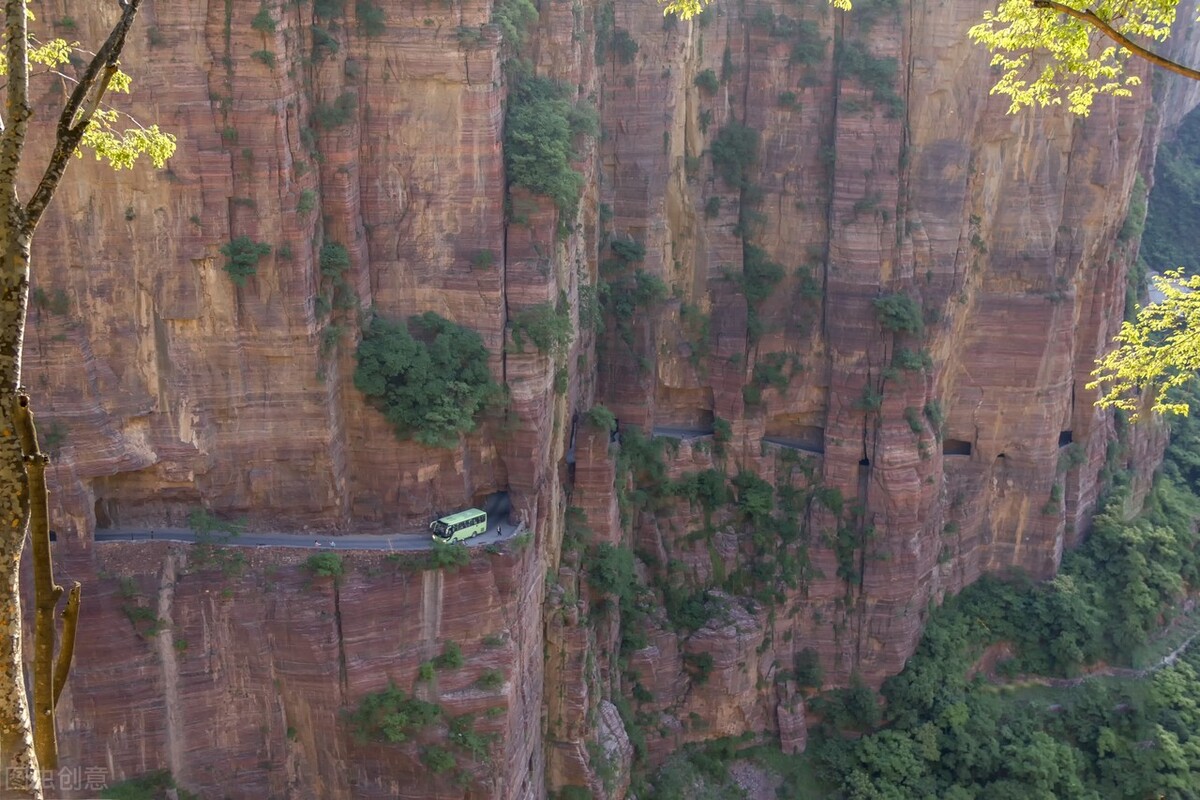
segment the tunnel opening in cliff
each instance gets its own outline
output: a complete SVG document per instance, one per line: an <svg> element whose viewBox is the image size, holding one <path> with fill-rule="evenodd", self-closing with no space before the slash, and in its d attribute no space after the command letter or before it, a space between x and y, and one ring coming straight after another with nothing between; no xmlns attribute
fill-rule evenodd
<svg viewBox="0 0 1200 800"><path fill-rule="evenodd" d="M774 421L768 423L763 441L780 446L817 454L824 454L825 431L823 427L811 425L801 425L789 424L785 421Z"/></svg>
<svg viewBox="0 0 1200 800"><path fill-rule="evenodd" d="M473 507L481 509L487 513L490 520L507 521L511 513L512 505L507 489L487 494L478 494L473 497Z"/></svg>
<svg viewBox="0 0 1200 800"><path fill-rule="evenodd" d="M655 397L654 427L712 433L715 416L713 411L714 401L711 388L689 389L660 386Z"/></svg>
<svg viewBox="0 0 1200 800"><path fill-rule="evenodd" d="M967 441L947 438L943 440L942 447L944 456L970 456L972 453L972 444Z"/></svg>
<svg viewBox="0 0 1200 800"><path fill-rule="evenodd" d="M203 504L198 492L191 483L167 481L158 469L152 468L99 477L91 483L92 504L96 529L107 529L133 525L151 524L186 525L189 515Z"/></svg>

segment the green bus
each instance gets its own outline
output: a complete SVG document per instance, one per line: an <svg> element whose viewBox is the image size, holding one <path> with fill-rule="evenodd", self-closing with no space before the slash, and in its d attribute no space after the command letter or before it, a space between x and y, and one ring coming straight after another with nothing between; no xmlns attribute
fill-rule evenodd
<svg viewBox="0 0 1200 800"><path fill-rule="evenodd" d="M479 509L472 508L434 520L429 526L434 539L447 543L466 540L485 533L487 528L487 514Z"/></svg>

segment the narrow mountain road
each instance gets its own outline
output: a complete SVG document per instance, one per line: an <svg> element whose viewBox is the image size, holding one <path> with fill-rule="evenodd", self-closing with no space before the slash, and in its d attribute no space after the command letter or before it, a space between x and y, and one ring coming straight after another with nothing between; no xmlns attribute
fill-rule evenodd
<svg viewBox="0 0 1200 800"><path fill-rule="evenodd" d="M685 428L679 427L657 426L652 429L652 437L659 437L674 438L684 440L691 440L704 438L714 436L714 431L710 428Z"/></svg>
<svg viewBox="0 0 1200 800"><path fill-rule="evenodd" d="M1163 669L1174 665L1181 655L1189 649L1200 633L1193 633L1182 643L1151 665L1140 669L1117 667L1107 667L1085 675L1067 679L1047 679L1047 685L1058 687L1070 687L1077 686L1086 681L1098 678L1109 677L1132 679L1144 679Z"/></svg>
<svg viewBox="0 0 1200 800"><path fill-rule="evenodd" d="M432 546L432 538L426 530L392 534L363 534L336 536L280 532L251 532L234 534L218 531L204 537L210 542L224 546L251 547L292 547L310 549L329 549L341 551L368 550L400 552L429 550ZM95 531L96 542L127 541L170 541L195 543L199 537L191 528L139 527L100 529ZM489 515L487 533L463 542L470 547L486 546L511 539L524 528L520 525L507 524ZM501 533L497 534L497 525L502 527Z"/></svg>

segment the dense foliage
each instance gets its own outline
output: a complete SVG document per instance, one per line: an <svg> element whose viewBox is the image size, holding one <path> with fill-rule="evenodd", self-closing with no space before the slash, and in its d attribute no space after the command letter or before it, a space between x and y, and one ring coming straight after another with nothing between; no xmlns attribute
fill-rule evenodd
<svg viewBox="0 0 1200 800"><path fill-rule="evenodd" d="M498 0L493 7L492 21L499 27L504 43L517 52L523 47L530 27L535 23L538 17L537 7L529 0Z"/></svg>
<svg viewBox="0 0 1200 800"><path fill-rule="evenodd" d="M303 564L306 570L315 577L328 577L337 580L341 578L344 573L345 569L341 556L336 553L324 552L311 555Z"/></svg>
<svg viewBox="0 0 1200 800"><path fill-rule="evenodd" d="M902 673L885 683L888 727L854 742L841 739L831 727L817 751L829 782L843 787L846 798L971 797L1006 798L1196 797L1193 787L1200 786L1200 704L1200 647L1178 664L1158 671L1146 683L1091 680L1055 697L1055 703L1007 698L981 676L967 677L986 646L1005 641L1015 654L996 666L1000 674L1074 675L1091 662L1129 664L1188 589L1200 585L1200 559L1194 527L1200 504L1191 490L1200 471L1194 449L1200 428L1189 419L1179 428L1162 474L1140 518L1125 520L1126 489L1117 485L1084 545L1065 556L1059 576L1044 584L984 578L933 612L920 646Z"/></svg>
<svg viewBox="0 0 1200 800"><path fill-rule="evenodd" d="M569 87L554 80L532 74L532 68L521 61L508 70L511 83L504 133L505 166L511 183L552 199L559 211L563 222L573 221L583 184L583 176L570 166L575 157L574 144L578 136L595 134L599 128L595 110L571 104Z"/></svg>
<svg viewBox="0 0 1200 800"><path fill-rule="evenodd" d="M1198 72L1155 53L1156 45L1170 36L1179 0L999 0L995 9L984 11L983 20L968 31L970 39L986 47L992 54L991 68L999 76L990 93L1010 97L1010 114L1028 106L1066 106L1072 113L1087 116L1097 95L1127 96L1142 82L1137 75L1126 74L1125 61L1133 55L1194 80L1200 79ZM831 6L847 12L853 8L866 27L880 8L895 8L894 0L855 2L848 0L828 0ZM699 16L703 28L704 8L713 0L660 0L665 12L686 19Z"/></svg>
<svg viewBox="0 0 1200 800"><path fill-rule="evenodd" d="M969 37L993 51L992 67L998 67L1001 76L991 91L1011 98L1010 112L1029 106L1067 105L1072 113L1087 115L1096 95L1128 96L1141 78L1124 73L1124 61L1129 58L1135 41L1150 42L1166 39L1175 20L1176 0L1062 0L1039 8L1028 0L1001 0L995 11L984 12L984 21L969 30ZM1119 36L1128 47L1114 46ZM1107 28L1107 38L1100 35L1101 26ZM1037 68L1030 68L1036 55Z"/></svg>
<svg viewBox="0 0 1200 800"><path fill-rule="evenodd" d="M265 257L271 253L271 246L264 242L257 242L245 235L235 238L220 248L221 252L226 258L224 268L232 281L239 287L244 286L248 278L256 274L258 263Z"/></svg>
<svg viewBox="0 0 1200 800"><path fill-rule="evenodd" d="M1047 703L1032 692L1010 696L980 690L956 693L938 714L906 726L898 725L853 743L826 743L821 749L827 768L851 800L934 796L946 798L1046 798L1193 798L1200 781L1200 704L1200 653L1193 649L1174 665L1157 672L1146 683L1089 681L1059 692Z"/></svg>
<svg viewBox="0 0 1200 800"><path fill-rule="evenodd" d="M1154 640L1188 593L1200 586L1200 558L1194 524L1200 516L1200 503L1193 491L1200 479L1200 424L1189 418L1178 420L1161 474L1140 515L1131 519L1122 443L1113 443L1106 473L1111 487L1087 541L1066 556L1057 578L1038 584L1018 574L985 578L931 611L923 639L903 672L884 684L885 705L860 681L807 698L809 719L817 722L806 758L788 758L721 739L677 752L638 792L651 800L688 796L733 798L743 796L725 770L734 758L754 757L782 776L779 798L827 797L848 800L907 800L914 797L1011 799L1200 797L1200 701L1200 641L1174 665L1160 659L1197 626L1197 620L1183 619L1176 639ZM630 470L650 509L655 492L698 500L711 483L755 534L755 548L769 550L769 540L794 538L785 480L772 485L746 470L729 479L698 474L669 480L648 443L631 436ZM674 627L693 631L715 612L708 592L654 578ZM636 597L640 591L629 555L612 549L600 554L591 581ZM819 690L825 682L815 650L800 651L783 678ZM840 516L854 510L831 490L817 486L812 498ZM696 685L706 680L711 666L685 654L684 668ZM1096 664L1112 667L1115 677L1079 677ZM840 526L831 543L838 552L854 526ZM754 598L769 606L772 593L760 584ZM987 670L979 671L980 657L994 645Z"/></svg>
<svg viewBox="0 0 1200 800"><path fill-rule="evenodd" d="M1136 421L1147 404L1154 413L1187 414L1191 404L1172 391L1190 382L1200 369L1200 275L1185 277L1178 271L1154 278L1154 285L1164 298L1141 309L1135 319L1124 322L1115 340L1119 346L1099 360L1087 388L1102 390L1097 405L1125 410Z"/></svg>
<svg viewBox="0 0 1200 800"><path fill-rule="evenodd" d="M386 16L381 6L372 0L356 0L355 9L359 30L368 36L379 36L386 30Z"/></svg>
<svg viewBox="0 0 1200 800"><path fill-rule="evenodd" d="M196 795L178 786L169 770L157 770L117 783L110 784L100 790L99 797L103 800L158 800L158 798L175 797L179 800L196 800Z"/></svg>
<svg viewBox="0 0 1200 800"><path fill-rule="evenodd" d="M757 162L760 139L759 131L732 120L724 126L713 139L709 148L714 168L730 187L742 189L750 185L749 172Z"/></svg>
<svg viewBox="0 0 1200 800"><path fill-rule="evenodd" d="M400 743L408 740L418 731L438 719L442 714L440 706L409 696L392 682L386 689L362 696L357 709L349 714L349 720L357 736L364 740L392 743Z"/></svg>
<svg viewBox="0 0 1200 800"><path fill-rule="evenodd" d="M560 303L558 307L549 303L542 303L516 313L512 320L512 332L514 344L518 353L524 352L525 340L531 341L540 353L558 355L564 353L570 345L572 334L572 321L566 303Z"/></svg>
<svg viewBox="0 0 1200 800"><path fill-rule="evenodd" d="M1195 220L1200 219L1200 112L1193 112L1183 119L1173 139L1160 145L1155 164L1154 179L1139 253L1150 268L1160 272L1179 269L1190 275L1200 271L1200 226L1195 225Z"/></svg>
<svg viewBox="0 0 1200 800"><path fill-rule="evenodd" d="M410 437L430 446L454 447L462 435L474 431L479 415L499 391L488 369L488 353L478 333L451 322L432 312L410 318L406 326L376 316L365 331L357 352L358 365L354 375L355 386L381 410L399 437Z"/></svg>
<svg viewBox="0 0 1200 800"><path fill-rule="evenodd" d="M923 322L921 309L913 299L903 294L892 294L873 299L873 305L881 325L887 330L895 332L906 332L918 335L923 331Z"/></svg>

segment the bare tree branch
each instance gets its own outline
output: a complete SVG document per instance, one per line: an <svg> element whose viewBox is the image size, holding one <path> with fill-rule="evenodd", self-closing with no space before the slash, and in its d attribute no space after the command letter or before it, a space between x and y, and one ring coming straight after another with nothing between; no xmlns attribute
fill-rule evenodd
<svg viewBox="0 0 1200 800"><path fill-rule="evenodd" d="M48 458L39 450L33 414L30 409L28 395L19 395L16 419L29 478L30 512L29 532L34 575L34 641L33 698L34 741L40 767L44 770L57 769L58 758L55 721L54 682L55 611L64 588L54 583L52 556L50 545L45 470Z"/></svg>
<svg viewBox="0 0 1200 800"><path fill-rule="evenodd" d="M1049 10L1068 15L1094 27L1106 36L1138 57L1174 73L1190 79L1200 81L1200 70L1190 68L1161 56L1134 42L1092 11L1077 9L1054 0L1032 0L1033 6L1040 9Z"/></svg>
<svg viewBox="0 0 1200 800"><path fill-rule="evenodd" d="M61 180L67 164L75 152L99 106L117 68L119 57L123 50L128 32L143 0L120 0L122 16L90 62L61 112L57 126L55 147L41 180L25 209L27 232L32 233Z"/></svg>
<svg viewBox="0 0 1200 800"><path fill-rule="evenodd" d="M73 659L79 611L81 600L81 584L76 580L69 591L67 603L62 613L63 623L62 638L54 667L53 694L53 701L56 708L66 683Z"/></svg>

